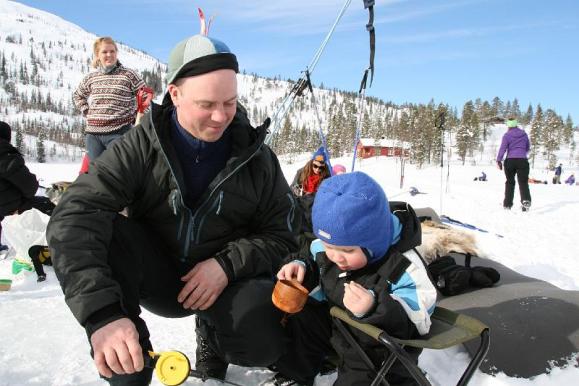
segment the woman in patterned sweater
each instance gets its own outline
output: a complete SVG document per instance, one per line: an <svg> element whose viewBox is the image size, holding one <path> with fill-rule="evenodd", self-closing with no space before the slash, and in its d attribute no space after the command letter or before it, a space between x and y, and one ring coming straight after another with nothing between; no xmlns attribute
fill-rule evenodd
<svg viewBox="0 0 579 386"><path fill-rule="evenodd" d="M131 128L135 120L137 108L136 95L145 85L144 81L136 71L125 67L117 60L117 47L113 39L109 37L99 37L93 44L94 55L92 65L97 70L86 75L79 85L73 96L75 105L87 119L86 132L86 146L89 158L93 160L101 154L112 142L120 137ZM153 95L149 95L149 102Z"/></svg>

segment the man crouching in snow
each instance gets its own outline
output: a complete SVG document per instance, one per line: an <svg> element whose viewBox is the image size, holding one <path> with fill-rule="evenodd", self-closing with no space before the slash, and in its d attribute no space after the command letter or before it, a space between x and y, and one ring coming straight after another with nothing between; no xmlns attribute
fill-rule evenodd
<svg viewBox="0 0 579 386"><path fill-rule="evenodd" d="M113 385L148 385L153 371L144 366L144 354L152 348L146 323L140 318L141 306L158 315L171 318L196 315L197 325L196 369L206 376L225 378L228 362L243 366L272 366L283 359L288 376L298 379L317 374L318 367L301 368L302 353L292 340L292 328L285 328L279 323L283 316L270 302L275 273L281 265L281 259L297 248L296 239L300 216L275 154L264 144L268 123L254 129L242 108L238 108L237 80L238 64L235 56L223 42L200 34L181 41L172 51L168 61L168 88L162 105L155 104L141 122L91 164L88 174L83 174L67 189L49 223L47 235L56 273L64 292L67 304L88 335L98 371ZM308 308L308 312L320 315L330 324L327 308ZM127 218L117 214L126 207ZM307 343L307 329L302 337ZM299 317L290 322L300 324Z"/></svg>

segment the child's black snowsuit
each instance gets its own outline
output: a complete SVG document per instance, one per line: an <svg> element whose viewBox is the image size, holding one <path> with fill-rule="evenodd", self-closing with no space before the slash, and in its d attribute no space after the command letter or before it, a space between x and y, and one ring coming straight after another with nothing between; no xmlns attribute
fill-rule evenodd
<svg viewBox="0 0 579 386"><path fill-rule="evenodd" d="M400 241L390 248L383 259L356 271L350 271L346 274L327 258L325 252L317 252L315 261L307 260L308 267L304 284L313 289L320 275L322 289L331 306L339 306L348 312L352 318L374 325L395 337L406 339L418 337L419 333L400 304L389 295L388 287L390 283L395 283L411 263L402 253L415 247L421 243L421 227L413 209L405 203L390 202L391 209L398 217L403 227ZM333 347L340 357L338 377L333 386L368 386L376 375L369 370L360 356L334 326L331 341ZM376 293L376 306L369 316L359 319L346 310L343 304L344 284L353 280ZM376 366L381 365L387 351L386 347L369 336L348 326L347 328ZM414 381L401 363L397 361L392 367L386 378L391 385L414 385ZM417 363L421 350L408 347L406 350Z"/></svg>

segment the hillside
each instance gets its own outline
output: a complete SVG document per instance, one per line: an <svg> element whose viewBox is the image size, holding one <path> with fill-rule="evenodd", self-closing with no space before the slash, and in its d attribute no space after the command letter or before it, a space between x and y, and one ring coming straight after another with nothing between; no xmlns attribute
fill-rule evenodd
<svg viewBox="0 0 579 386"><path fill-rule="evenodd" d="M82 145L82 129L84 122L72 103L71 96L84 75L91 71L92 45L97 36L57 16L12 1L0 0L0 91L1 119L6 120L17 128L21 127L26 134L36 136L41 129L46 130L48 139L63 143ZM248 112L254 124L260 124L265 117L274 115L279 103L293 86L293 81L263 78L253 74L241 73L239 77L239 91L240 101L249 107ZM294 103L287 116L295 127L305 127L311 131L319 127L314 109L318 109L322 127L328 124L328 111L331 104L341 106L348 100L354 102L355 94L336 90L314 89L317 104L313 104L311 93ZM164 79L166 64L140 50L119 43L119 60L125 65L141 72L146 82L155 89L158 102L165 87ZM382 101L371 101L368 105L368 111L383 115L388 108ZM26 144L29 149L25 152L34 157L34 144L32 140Z"/></svg>
<svg viewBox="0 0 579 386"><path fill-rule="evenodd" d="M252 123L259 126L266 117L278 118L269 130L275 133L270 144L279 155L290 154L290 162L300 153L312 151L322 143L319 132L323 131L331 156L341 156L352 151L356 130L360 129L360 136L374 139L389 138L410 143L409 161L420 166L438 164L443 154L440 144L444 140L447 147L460 156L463 163L477 163L485 150L486 134L496 117L512 115L518 118L530 135L538 158L545 157L551 167L557 162L566 159L574 161L574 144L571 140L573 124L569 116L566 121L550 108L543 112L540 105L521 110L516 98L512 101L503 101L496 97L491 101L476 100L466 102L461 111L433 100L426 105L405 104L400 106L374 98L367 98L362 104L356 92L314 87L313 94L306 90L303 96L297 97L285 115L277 115L285 98L295 85L295 81L260 77L242 70L238 77L240 102L246 106ZM47 161L76 161L82 153L84 120L73 105L71 96L81 79L91 70L92 44L97 36L57 16L9 0L0 0L0 118L12 124L15 130L21 130L25 140L21 150L28 158L37 159L37 144L44 143ZM157 102L161 101L165 84L166 64L140 50L119 43L119 60L124 64L141 72L146 82L155 89ZM441 109L446 112L446 124L443 132L435 123ZM572 150L562 158L554 155L567 146ZM63 153L56 143L65 144ZM316 83L316 73L311 80Z"/></svg>

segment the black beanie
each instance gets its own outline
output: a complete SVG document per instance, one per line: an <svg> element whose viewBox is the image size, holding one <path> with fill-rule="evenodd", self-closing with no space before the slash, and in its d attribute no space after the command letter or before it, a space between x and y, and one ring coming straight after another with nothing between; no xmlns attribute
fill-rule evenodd
<svg viewBox="0 0 579 386"><path fill-rule="evenodd" d="M11 129L10 125L5 122L1 121L0 122L0 138L5 140L8 142L12 141L11 140Z"/></svg>

